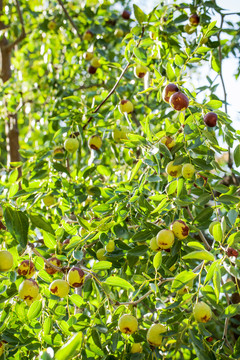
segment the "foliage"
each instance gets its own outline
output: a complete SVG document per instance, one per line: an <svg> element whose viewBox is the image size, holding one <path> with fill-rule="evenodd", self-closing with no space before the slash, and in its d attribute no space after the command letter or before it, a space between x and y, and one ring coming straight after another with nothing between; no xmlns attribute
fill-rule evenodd
<svg viewBox="0 0 240 360"><path fill-rule="evenodd" d="M0 275L0 340L6 342L2 359L135 359L237 359L240 355L239 285L240 264L235 251L239 249L239 149L233 141L240 139L239 131L235 131L226 110L227 98L219 99L216 94L217 80L206 75L205 85L200 87L195 83L196 75L206 64L214 70L214 76L224 84L221 63L230 53L237 54L239 32L215 2L198 0L190 4L177 1L169 5L161 4L147 14L134 3L130 21L121 17L122 10L130 5L124 1L112 2L105 0L79 5L79 1L58 1L22 0L20 4L26 35L11 53L12 77L1 85L2 104L1 111L1 202L4 212L1 227L1 248L10 251L14 259L14 268ZM40 287L40 296L30 306L19 298L18 289L24 278L16 274L19 262L29 259L33 261L37 271L33 277ZM171 249L154 251L150 247L150 240L177 219L184 220L191 232L183 241L176 238ZM53 280L62 279L72 266L78 266L86 272L83 287L71 288L67 297L61 299L50 292L49 287ZM1 20L8 28L2 31L9 41L14 41L21 33L16 1L10 0L3 8ZM191 105L185 111L177 112L162 100L162 91L167 82L174 82L189 99ZM21 160L9 165L5 126L14 113L17 117ZM165 168L171 160L175 166L190 163L195 166L195 175L189 179L167 175ZM154 322L165 325L167 331L162 334L162 346L155 348L150 346L145 338L148 330ZM138 318L138 331L131 335L120 334L117 321L124 314L132 314ZM208 323L196 323L192 313L194 304L201 300L211 306L212 318ZM44 263L53 255L62 261L59 271L52 275L45 271ZM90 62L83 56L88 50L99 58L100 66L93 75L88 72ZM192 12L200 14L200 23L189 35L184 29ZM208 111L218 114L217 126L212 128L205 125L203 118ZM76 153L63 150L66 138L78 138L79 144ZM134 104L134 112L122 115L118 106L123 98ZM137 63L148 67L149 73L142 79L134 77L134 67ZM92 135L98 135L103 139L99 150L89 149L88 142ZM165 135L174 138L175 144L171 149L159 140ZM132 343L143 343L143 353L130 354ZM107 246L110 240L115 240L115 248L97 255L98 250ZM93 35L92 41L83 40L83 35L89 29ZM215 14L222 15L222 27L216 27ZM115 29L124 30L124 38L114 36ZM208 227L213 220L219 220L209 234ZM122 130L121 137L117 138L116 130Z"/></svg>

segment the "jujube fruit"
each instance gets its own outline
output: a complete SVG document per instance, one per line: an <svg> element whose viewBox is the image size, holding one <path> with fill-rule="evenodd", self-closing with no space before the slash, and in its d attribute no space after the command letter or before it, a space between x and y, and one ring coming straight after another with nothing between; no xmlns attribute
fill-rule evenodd
<svg viewBox="0 0 240 360"><path fill-rule="evenodd" d="M131 348L131 353L142 353L143 349L142 345L140 344L142 343L134 343Z"/></svg>
<svg viewBox="0 0 240 360"><path fill-rule="evenodd" d="M196 14L192 14L189 18L189 22L191 25L196 27L200 22L200 17Z"/></svg>
<svg viewBox="0 0 240 360"><path fill-rule="evenodd" d="M109 252L113 252L115 248L115 244L114 240L109 240L108 244L106 246L106 251Z"/></svg>
<svg viewBox="0 0 240 360"><path fill-rule="evenodd" d="M69 292L69 285L65 280L57 279L59 280L55 280L50 284L49 289L52 294L62 298L67 296Z"/></svg>
<svg viewBox="0 0 240 360"><path fill-rule="evenodd" d="M6 272L10 270L12 268L13 264L13 258L12 254L8 251L6 250L1 250L3 251L0 251L0 272Z"/></svg>
<svg viewBox="0 0 240 360"><path fill-rule="evenodd" d="M174 108L177 111L183 111L187 109L189 105L189 101L188 97L184 94L182 92L178 91L179 92L176 92L172 95L171 96L169 100L169 103L173 109Z"/></svg>
<svg viewBox="0 0 240 360"><path fill-rule="evenodd" d="M131 13L127 10L125 9L122 13L122 15L121 15L123 19L127 20L131 19L130 18Z"/></svg>
<svg viewBox="0 0 240 360"><path fill-rule="evenodd" d="M93 37L94 36L91 30L87 30L84 34L83 36L83 40L90 41Z"/></svg>
<svg viewBox="0 0 240 360"><path fill-rule="evenodd" d="M163 144L169 149L173 148L175 145L176 144L174 139L169 136L165 136L161 138L160 141Z"/></svg>
<svg viewBox="0 0 240 360"><path fill-rule="evenodd" d="M90 149L95 150L99 150L101 148L102 144L102 140L100 136L98 135L95 135L91 136L88 142L88 145Z"/></svg>
<svg viewBox="0 0 240 360"><path fill-rule="evenodd" d="M147 334L147 340L150 345L157 347L161 346L162 342L162 333L166 332L166 329L164 325L160 324L154 324L148 329Z"/></svg>
<svg viewBox="0 0 240 360"><path fill-rule="evenodd" d="M118 38L122 38L124 34L124 31L121 29L117 29L114 31L114 35Z"/></svg>
<svg viewBox="0 0 240 360"><path fill-rule="evenodd" d="M50 275L52 275L58 272L58 270L45 263L45 268L46 272ZM58 267L61 267L61 262L58 258L54 257L52 257L48 259L48 262Z"/></svg>
<svg viewBox="0 0 240 360"><path fill-rule="evenodd" d="M134 75L138 78L143 78L146 74L148 72L148 68L145 66L138 64L137 64L134 69Z"/></svg>
<svg viewBox="0 0 240 360"><path fill-rule="evenodd" d="M186 179L191 179L193 176L195 172L195 168L192 164L188 163L187 163L182 166L182 176Z"/></svg>
<svg viewBox="0 0 240 360"><path fill-rule="evenodd" d="M121 316L118 322L118 325L119 329L122 333L129 334L129 335L132 334L137 331L138 327L138 322L136 318L132 315L124 314L126 315Z"/></svg>
<svg viewBox="0 0 240 360"><path fill-rule="evenodd" d="M180 240L182 240L186 238L188 236L189 232L189 228L185 222L181 220L175 220L171 225L171 229L176 237Z"/></svg>
<svg viewBox="0 0 240 360"><path fill-rule="evenodd" d="M176 84L172 83L169 83L169 84L164 87L166 88L164 88L162 93L162 97L165 102L169 103L169 100L172 95L177 92L179 92L179 90Z"/></svg>
<svg viewBox="0 0 240 360"><path fill-rule="evenodd" d="M96 256L99 261L103 261L107 259L106 258L105 254L106 252L104 248L101 248L97 250L96 255Z"/></svg>
<svg viewBox="0 0 240 360"><path fill-rule="evenodd" d="M19 297L23 300L29 305L36 299L39 294L39 287L36 281L32 279L27 279L22 282L19 287Z"/></svg>
<svg viewBox="0 0 240 360"><path fill-rule="evenodd" d="M209 127L215 127L217 122L218 117L216 113L212 112L207 113L204 117L204 123Z"/></svg>
<svg viewBox="0 0 240 360"><path fill-rule="evenodd" d="M197 322L205 323L211 320L212 314L211 309L206 303L202 302L198 302L194 307L193 310L193 314Z"/></svg>
<svg viewBox="0 0 240 360"><path fill-rule="evenodd" d="M68 284L72 287L77 288L83 285L85 276L84 272L81 268L77 267L72 267L69 271L67 276L67 280Z"/></svg>
<svg viewBox="0 0 240 360"><path fill-rule="evenodd" d="M127 100L121 100L119 107L119 111L123 114L125 113L129 113L133 112L134 107L131 101Z"/></svg>
<svg viewBox="0 0 240 360"><path fill-rule="evenodd" d="M64 147L68 152L72 153L76 152L79 147L79 142L77 138L70 138L66 139L64 143Z"/></svg>
<svg viewBox="0 0 240 360"><path fill-rule="evenodd" d="M46 195L43 199L43 201L45 205L45 206L49 207L55 204L56 203L55 199L53 195Z"/></svg>
<svg viewBox="0 0 240 360"><path fill-rule="evenodd" d="M20 276L25 276L26 278L30 278L34 275L35 271L35 267L33 262L29 260L23 260L19 265L17 271Z"/></svg>
<svg viewBox="0 0 240 360"><path fill-rule="evenodd" d="M171 248L174 242L174 235L173 231L165 229L164 229L160 231L159 231L156 237L156 242L160 249L167 249Z"/></svg>
<svg viewBox="0 0 240 360"><path fill-rule="evenodd" d="M167 174L173 177L177 177L181 176L182 169L182 165L173 165L174 161L172 161L167 164L166 169Z"/></svg>

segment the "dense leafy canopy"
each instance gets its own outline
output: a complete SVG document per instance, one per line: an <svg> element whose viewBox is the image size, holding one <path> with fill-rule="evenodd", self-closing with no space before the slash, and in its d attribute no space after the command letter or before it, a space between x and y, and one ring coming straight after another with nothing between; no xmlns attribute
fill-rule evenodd
<svg viewBox="0 0 240 360"><path fill-rule="evenodd" d="M0 340L4 347L1 359L109 359L201 359L236 359L240 357L239 281L240 277L239 248L239 183L240 147L234 140L240 140L240 132L234 130L227 112L227 94L220 100L216 94L216 87L225 85L221 61L230 55L239 56L238 48L239 30L215 2L197 0L190 4L177 1L167 5L162 3L147 14L135 4L132 8L124 1L85 1L10 0L0 1L2 70L1 99L1 169L0 192L3 215L1 225L1 250L8 250L13 256L13 267L8 271L4 268L6 259L0 264ZM23 260L31 260L37 270L27 284L39 284L39 295L31 299L22 297L24 275L17 267ZM163 98L163 88L173 82L189 100L189 107L184 111L175 111ZM64 281L66 296L58 297L52 281L67 280L71 285L76 280L67 273L75 266L85 272L83 285L69 288ZM118 322L123 314L136 316L139 329L130 336L119 331ZM164 325L159 347L147 340L147 332L154 323ZM208 315L202 323L193 311L194 305L201 302L207 304ZM206 126L204 116L211 111L217 114L217 126ZM130 100L134 107L133 112L121 113L119 105L122 100ZM191 13L200 15L200 25L193 27L187 25ZM200 71L205 78L205 86L198 87L195 74ZM142 343L142 352L130 353L133 343ZM171 177L168 164L179 169L178 177ZM136 76L143 66L149 71L141 78ZM161 243L159 232L168 229L167 235ZM172 247L168 242L170 233L175 234ZM131 9L130 19L121 13ZM213 76L203 74L211 66ZM176 223L176 231L171 225L177 219L185 222ZM216 15L222 19L221 26L215 21ZM186 236L180 237L185 226Z"/></svg>

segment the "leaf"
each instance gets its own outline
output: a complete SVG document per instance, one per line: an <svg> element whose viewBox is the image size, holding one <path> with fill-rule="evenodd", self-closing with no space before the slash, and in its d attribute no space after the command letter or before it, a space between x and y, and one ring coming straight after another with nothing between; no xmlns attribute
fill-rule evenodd
<svg viewBox="0 0 240 360"><path fill-rule="evenodd" d="M158 270L161 265L162 261L162 253L159 251L154 257L153 261L153 265L156 271L157 270Z"/></svg>
<svg viewBox="0 0 240 360"><path fill-rule="evenodd" d="M205 284L212 279L215 270L218 265L218 264L217 260L216 262L213 262L207 272L207 273L204 283Z"/></svg>
<svg viewBox="0 0 240 360"><path fill-rule="evenodd" d="M42 301L38 300L37 300L33 302L30 307L27 314L28 319L31 320L35 318L39 317L40 314L42 309Z"/></svg>
<svg viewBox="0 0 240 360"><path fill-rule="evenodd" d="M133 51L135 56L142 62L145 64L147 64L148 60L147 61L147 56L144 50L140 48L134 47Z"/></svg>
<svg viewBox="0 0 240 360"><path fill-rule="evenodd" d="M10 207L6 207L4 213L6 224L7 227L12 236L16 239L23 249L27 246L28 237L29 221L27 216L26 213L18 210L14 210Z"/></svg>
<svg viewBox="0 0 240 360"><path fill-rule="evenodd" d="M73 303L75 305L79 308L81 307L83 303L83 299L80 295L76 294L72 294L70 297L70 299Z"/></svg>
<svg viewBox="0 0 240 360"><path fill-rule="evenodd" d="M209 252L205 250L200 250L202 251L195 251L183 256L182 258L186 260L187 259L194 259L210 261L214 261L215 259L213 255Z"/></svg>
<svg viewBox="0 0 240 360"><path fill-rule="evenodd" d="M135 4L133 4L134 13L135 17L139 24L141 24L143 22L147 21L147 15Z"/></svg>
<svg viewBox="0 0 240 360"><path fill-rule="evenodd" d="M108 261L100 261L96 263L95 263L92 268L93 271L105 270L106 268L106 270L111 268L112 267L112 263Z"/></svg>
<svg viewBox="0 0 240 360"><path fill-rule="evenodd" d="M164 209L164 207L168 200L166 197L165 199L163 199L159 205L158 204L157 208L152 211L151 214L153 214L160 211L163 207Z"/></svg>
<svg viewBox="0 0 240 360"><path fill-rule="evenodd" d="M174 70L169 62L167 64L166 71L168 79L171 81L175 80L175 74Z"/></svg>
<svg viewBox="0 0 240 360"><path fill-rule="evenodd" d="M196 241L190 241L192 242L188 242L187 245L187 246L192 247L197 249L201 249L205 250L204 246L200 243Z"/></svg>
<svg viewBox="0 0 240 360"><path fill-rule="evenodd" d="M217 109L222 107L222 102L219 100L210 100L209 102L204 105L208 107L211 109Z"/></svg>
<svg viewBox="0 0 240 360"><path fill-rule="evenodd" d="M198 213L194 220L194 222L197 221L195 222L201 223L209 219L211 216L213 212L213 209L210 207L206 207L208 208L204 208L199 214Z"/></svg>
<svg viewBox="0 0 240 360"><path fill-rule="evenodd" d="M30 219L34 227L36 227L52 234L53 235L55 234L53 229L50 223L44 219L41 215L37 214L30 214Z"/></svg>
<svg viewBox="0 0 240 360"><path fill-rule="evenodd" d="M73 358L78 348L80 347L82 339L82 334L80 331L79 333L75 334L72 338L59 349L55 355L55 359L58 360L69 360Z"/></svg>
<svg viewBox="0 0 240 360"><path fill-rule="evenodd" d="M54 236L51 234L44 231L43 232L43 237L44 243L49 249L53 249L57 246L57 242Z"/></svg>
<svg viewBox="0 0 240 360"><path fill-rule="evenodd" d="M184 61L182 57L181 57L177 54L176 53L175 59L176 60L174 60L176 65L181 66L184 64Z"/></svg>
<svg viewBox="0 0 240 360"><path fill-rule="evenodd" d="M105 281L105 282L107 285L119 287L127 290L130 289L134 291L135 290L133 286L127 281L126 280L121 278L117 276L109 276Z"/></svg>
<svg viewBox="0 0 240 360"><path fill-rule="evenodd" d="M221 225L220 223L216 223L213 227L212 232L214 238L217 242L221 243L223 236Z"/></svg>
<svg viewBox="0 0 240 360"><path fill-rule="evenodd" d="M182 272L176 276L172 284L171 291L174 292L179 290L186 285L186 284L197 276L197 274L196 274L191 271L184 271Z"/></svg>
<svg viewBox="0 0 240 360"><path fill-rule="evenodd" d="M232 304L228 306L227 307L224 312L224 317L230 318L231 317L236 316L234 315L239 314L240 310L240 305L238 304Z"/></svg>
<svg viewBox="0 0 240 360"><path fill-rule="evenodd" d="M213 279L214 290L216 297L217 303L219 302L219 298L221 285L221 273L219 267L217 267L214 272Z"/></svg>
<svg viewBox="0 0 240 360"><path fill-rule="evenodd" d="M234 150L233 157L234 155L234 160L237 167L240 166L240 144L238 144Z"/></svg>
<svg viewBox="0 0 240 360"><path fill-rule="evenodd" d="M218 73L220 73L221 65L218 58L216 57L212 54L211 59L211 66L214 71Z"/></svg>
<svg viewBox="0 0 240 360"><path fill-rule="evenodd" d="M143 161L142 160L138 160L138 161L133 169L131 173L130 182L132 181L137 173L141 166Z"/></svg>

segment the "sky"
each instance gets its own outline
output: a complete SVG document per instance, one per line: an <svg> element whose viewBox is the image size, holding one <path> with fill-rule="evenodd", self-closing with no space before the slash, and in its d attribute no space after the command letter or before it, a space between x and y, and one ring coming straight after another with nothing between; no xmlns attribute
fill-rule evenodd
<svg viewBox="0 0 240 360"><path fill-rule="evenodd" d="M240 130L240 102L239 98L240 80L235 80L234 74L236 71L238 63L238 59L235 59L232 55L232 57L223 61L223 75L227 93L228 108L228 112L233 122L233 126L236 130ZM224 9L226 9L226 13L232 12L230 13L240 12L240 0L217 0L217 4ZM205 78L202 74L209 75L211 79L215 79L216 73L210 70L209 64L202 68L201 69L201 76L196 75L196 79L198 82L198 86L208 84L207 80ZM134 0L133 3L137 5L148 13L152 10L153 7L161 2L158 0ZM216 94L220 99L223 99L223 92L222 87L220 84L217 89ZM227 17L227 19L233 22L240 21L240 16L232 15ZM220 17L216 18L218 27L220 24ZM222 34L221 39L226 39L225 34ZM165 3L170 3L170 0L165 0ZM189 2L191 1L185 0Z"/></svg>

